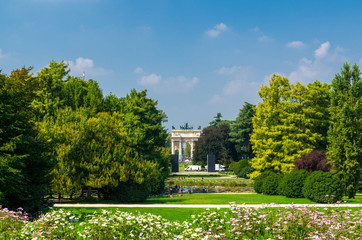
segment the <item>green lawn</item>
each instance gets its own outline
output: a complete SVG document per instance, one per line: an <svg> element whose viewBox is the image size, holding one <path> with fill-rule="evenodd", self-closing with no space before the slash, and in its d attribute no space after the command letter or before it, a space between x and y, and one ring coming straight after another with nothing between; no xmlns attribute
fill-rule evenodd
<svg viewBox="0 0 362 240"><path fill-rule="evenodd" d="M80 217L96 212L100 212L104 209L108 211L113 212L117 210L124 212L137 213L135 212L146 213L150 213L154 215L158 215L170 221L177 221L181 222L185 221L190 220L192 215L198 215L206 210L202 208L101 208L63 208L64 210L71 211L76 215ZM349 209L351 212L360 211L362 208L349 208L341 207L338 209L345 210ZM229 211L226 208L225 211ZM57 207L53 209L58 209Z"/></svg>
<svg viewBox="0 0 362 240"><path fill-rule="evenodd" d="M299 204L310 204L315 203L308 199L302 198L288 198L284 196L274 196L259 194L184 194L184 195L177 197L170 198L166 196L152 197L149 198L143 203L148 204L229 204L230 202L234 202L237 204L244 204L242 203L251 204L271 203L282 204L288 204L292 203ZM362 203L362 196L356 196L356 198L351 200L345 199L349 203Z"/></svg>
<svg viewBox="0 0 362 240"><path fill-rule="evenodd" d="M113 211L119 210L119 211L135 213L137 212L144 213L150 213L154 215L158 215L161 216L166 219L172 221L179 221L181 222L187 220L191 218L191 215L196 215L201 213L205 211L205 209L201 208L101 208L61 208L68 211L72 211L73 213L79 217L81 215L93 214L95 212L100 212L104 209L112 212ZM53 209L57 209L59 208L55 208Z"/></svg>

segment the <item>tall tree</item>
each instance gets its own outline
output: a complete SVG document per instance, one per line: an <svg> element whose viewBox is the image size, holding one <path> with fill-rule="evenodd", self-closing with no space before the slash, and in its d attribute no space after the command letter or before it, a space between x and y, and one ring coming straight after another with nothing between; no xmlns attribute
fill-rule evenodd
<svg viewBox="0 0 362 240"><path fill-rule="evenodd" d="M235 144L235 148L238 154L238 159L242 158L243 159L248 159L253 157L253 153L252 148L250 141L250 135L252 132L253 127L252 124L252 118L255 114L255 106L245 101L244 107L240 110L239 115L231 126L230 135L230 141Z"/></svg>
<svg viewBox="0 0 362 240"><path fill-rule="evenodd" d="M147 97L147 91L145 90L138 92L133 88L130 93L123 99L121 111L123 115L122 120L128 136L130 136L130 146L134 154L143 158L157 163L158 167L161 171L158 181L153 188L155 192L159 192L163 190L164 186L164 180L168 175L170 170L169 167L170 166L169 155L165 149L165 145L168 134L162 125L163 122L167 121L167 118L165 114L162 110L157 109L157 101L154 100Z"/></svg>
<svg viewBox="0 0 362 240"><path fill-rule="evenodd" d="M116 112L112 114L101 112L94 116L89 109L85 109L81 108L74 111L69 108L63 109L59 109L54 117L46 117L39 125L41 136L46 142L52 142L54 149L54 157L56 165L52 173L53 178L52 183L53 190L63 194L78 191L84 188L115 188L124 183L146 185L150 190L152 182L157 181L157 176L159 172L156 164L139 156L134 156L130 148L130 140L123 126L122 115Z"/></svg>
<svg viewBox="0 0 362 240"><path fill-rule="evenodd" d="M41 210L45 204L44 196L45 196L48 184L48 171L50 166L46 160L42 155L44 148L44 143L36 140L37 133L34 129L33 124L33 110L30 106L38 86L35 78L29 73L32 68L23 68L21 69L12 71L11 75L7 76L0 74L0 201L5 207L14 208L23 207L26 211L33 212Z"/></svg>
<svg viewBox="0 0 362 240"><path fill-rule="evenodd" d="M214 118L214 120L209 123L209 126L216 127L217 127L223 124L231 124L232 122L233 121L225 120L220 119L223 117L221 113L217 113L217 114Z"/></svg>
<svg viewBox="0 0 362 240"><path fill-rule="evenodd" d="M361 73L357 64L351 68L346 62L341 70L341 73L337 73L332 81L331 102L331 108L330 106L332 124L329 133L328 159L333 166L332 170L339 178L343 182L345 194L350 198L355 196L361 174L360 169L362 165L362 86Z"/></svg>
<svg viewBox="0 0 362 240"><path fill-rule="evenodd" d="M70 71L67 64L63 61L59 62L51 61L47 67L42 68L36 77L39 83L39 89L37 92L37 97L33 100L32 105L37 113L37 120L41 120L45 115L53 115L57 108L64 107L65 101L65 95L63 89L63 82Z"/></svg>
<svg viewBox="0 0 362 240"><path fill-rule="evenodd" d="M64 82L63 86L63 90L65 94L66 104L68 106L72 107L73 110L80 108L85 106L85 97L87 94L88 86L87 82L80 78L76 78L76 77L71 76Z"/></svg>
<svg viewBox="0 0 362 240"><path fill-rule="evenodd" d="M262 86L259 95L264 101L258 104L255 115L253 119L253 132L251 136L251 140L256 157L251 160L251 165L256 171L252 173L251 177L255 179L262 171L271 170L275 172L288 173L294 169L294 160L302 155L306 155L314 149L321 149L325 148L325 132L329 119L329 115L325 113L324 107L328 107L328 97L317 97L316 94L327 95L329 87L325 84L321 84L317 81L312 84L308 85L309 89L299 83L290 85L288 79L274 74L269 81L269 86Z"/></svg>
<svg viewBox="0 0 362 240"><path fill-rule="evenodd" d="M89 80L87 83L87 93L84 99L84 106L88 108L92 114L95 114L103 110L103 100L104 102L102 90L100 88L97 82L93 80Z"/></svg>
<svg viewBox="0 0 362 240"><path fill-rule="evenodd" d="M232 161L230 160L236 160L236 151L233 143L229 141L230 124L223 124L218 127L210 127L204 128L199 139L195 144L194 154L193 155L194 157L193 162L202 162L205 166L207 163L207 154L214 154L216 159L218 163L222 164L227 165Z"/></svg>

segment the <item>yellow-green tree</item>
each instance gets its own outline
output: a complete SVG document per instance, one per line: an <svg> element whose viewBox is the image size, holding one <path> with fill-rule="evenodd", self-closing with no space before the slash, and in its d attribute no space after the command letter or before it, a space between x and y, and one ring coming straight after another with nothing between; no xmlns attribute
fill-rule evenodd
<svg viewBox="0 0 362 240"><path fill-rule="evenodd" d="M74 111L67 107L66 109L57 111L55 116L46 117L38 126L42 137L51 144L54 150L53 155L55 166L52 172L52 180L51 184L54 191L64 194L69 193L90 187L99 189L105 187L114 188L125 182L139 184L144 184L150 188L150 184L158 179L159 170L156 168L157 164L151 161L146 160L141 157L134 156L130 147L130 140L124 128L121 114L116 112L112 114L103 112L93 116L90 114L88 109L81 108Z"/></svg>
<svg viewBox="0 0 362 240"><path fill-rule="evenodd" d="M306 87L300 83L290 85L287 78L274 74L269 81L269 86L263 85L258 93L263 101L257 105L255 115L253 118L253 130L250 140L253 146L255 157L250 161L252 166L256 171L249 176L254 179L262 172L268 170L281 173L288 173L294 169L294 160L302 155L308 154L311 150L322 148L326 137L323 133L326 129L325 124L328 124L328 115L322 115L325 110L324 106L328 107L329 98L321 99L314 94L323 94L328 96L328 92L329 88L327 84L322 84L317 81L311 84Z"/></svg>

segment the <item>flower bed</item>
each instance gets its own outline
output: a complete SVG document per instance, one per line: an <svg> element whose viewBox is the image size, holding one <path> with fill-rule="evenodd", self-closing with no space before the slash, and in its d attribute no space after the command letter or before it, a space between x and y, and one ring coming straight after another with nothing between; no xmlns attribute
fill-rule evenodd
<svg viewBox="0 0 362 240"><path fill-rule="evenodd" d="M100 213L83 216L75 216L70 212L62 210L52 211L30 223L25 219L18 218L14 228L2 228L0 239L92 239L361 239L362 233L362 210L354 211L335 208L327 208L323 209L311 207L299 208L294 207L280 208L268 208L267 204L257 209L233 205L228 209L218 209L208 210L196 216L192 216L191 220L182 222L172 222L151 214L133 214L119 211L111 212L104 210ZM1 226L7 223L3 210L0 221ZM4 213L9 216L16 213Z"/></svg>

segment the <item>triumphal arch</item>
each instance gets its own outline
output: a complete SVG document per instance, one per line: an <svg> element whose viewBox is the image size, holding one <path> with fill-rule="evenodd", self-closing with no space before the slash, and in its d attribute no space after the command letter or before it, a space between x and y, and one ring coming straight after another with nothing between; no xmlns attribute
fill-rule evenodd
<svg viewBox="0 0 362 240"><path fill-rule="evenodd" d="M193 153L195 142L197 141L201 134L201 130L184 129L182 130L172 130L171 143L172 154L174 154L177 149L179 154L179 159L182 159L182 147L184 143L189 143L191 147L191 158L193 158Z"/></svg>

